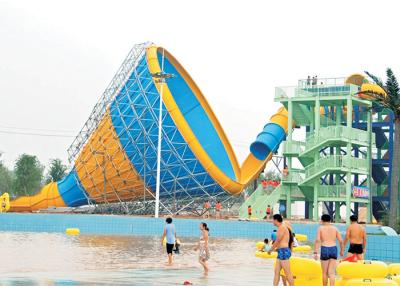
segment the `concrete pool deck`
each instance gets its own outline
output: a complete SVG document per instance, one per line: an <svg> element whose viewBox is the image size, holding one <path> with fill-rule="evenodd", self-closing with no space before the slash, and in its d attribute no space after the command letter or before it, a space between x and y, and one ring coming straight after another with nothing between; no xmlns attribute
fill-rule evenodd
<svg viewBox="0 0 400 286"><path fill-rule="evenodd" d="M88 234L105 235L161 235L164 224L164 218L156 218L110 215L91 215L69 214L4 213L0 215L0 231L35 232L65 232L65 228L79 228L82 235ZM265 237L269 237L274 227L270 222L259 221L211 220L204 220L210 227L210 233L213 237L230 238L244 238L248 239L261 240ZM368 235L366 260L380 260L394 262L400 262L400 236L385 236L378 226L372 225L366 225ZM197 219L184 219L174 218L174 222L177 230L178 237L197 237L199 234L198 226L201 220ZM314 241L318 224L312 223L292 223L294 232L308 235L309 241ZM343 224L336 224L340 231L344 233L346 226Z"/></svg>

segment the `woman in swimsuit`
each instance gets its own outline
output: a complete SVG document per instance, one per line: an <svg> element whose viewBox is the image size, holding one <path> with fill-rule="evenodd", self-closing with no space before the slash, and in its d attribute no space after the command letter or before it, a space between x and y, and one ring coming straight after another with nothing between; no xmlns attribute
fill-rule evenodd
<svg viewBox="0 0 400 286"><path fill-rule="evenodd" d="M209 248L208 241L209 243L209 229L206 223L201 223L200 226L201 235L200 238L199 243L195 250L199 250L199 263L203 266L204 270L204 272L207 276L209 269L208 265L207 261L208 261L210 257Z"/></svg>

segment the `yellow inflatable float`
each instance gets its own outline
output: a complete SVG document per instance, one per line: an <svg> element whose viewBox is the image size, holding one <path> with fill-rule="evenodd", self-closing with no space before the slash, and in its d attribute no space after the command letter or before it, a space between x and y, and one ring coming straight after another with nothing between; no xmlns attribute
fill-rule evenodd
<svg viewBox="0 0 400 286"><path fill-rule="evenodd" d="M71 236L78 235L80 234L80 229L78 228L67 228L65 232L66 232L67 235L73 235Z"/></svg>
<svg viewBox="0 0 400 286"><path fill-rule="evenodd" d="M392 280L387 279L383 278L377 278L375 279L353 279L349 280L340 286L384 286L397 286L397 283Z"/></svg>
<svg viewBox="0 0 400 286"><path fill-rule="evenodd" d="M163 240L163 246L166 246L166 236ZM176 241L178 244L182 244L181 243L179 239L176 239Z"/></svg>
<svg viewBox="0 0 400 286"><path fill-rule="evenodd" d="M298 253L307 253L311 252L312 249L311 246L307 245L299 245L301 246L293 247L293 252Z"/></svg>
<svg viewBox="0 0 400 286"><path fill-rule="evenodd" d="M303 234L297 234L296 232L295 237L297 240L297 241L302 242L304 242L308 240L308 236Z"/></svg>
<svg viewBox="0 0 400 286"><path fill-rule="evenodd" d="M389 267L384 262L378 261L360 261L358 262L341 262L338 266L336 270L338 275L342 277L344 280L355 279L366 279L381 278L385 278L389 273ZM361 285L367 285L369 284L358 284ZM353 285L358 285L357 283ZM375 284L370 284L371 286ZM379 285L381 284L376 284Z"/></svg>
<svg viewBox="0 0 400 286"><path fill-rule="evenodd" d="M0 213L5 212L7 212L10 208L9 194L8 193L4 193L4 194L0 196Z"/></svg>
<svg viewBox="0 0 400 286"><path fill-rule="evenodd" d="M311 246L307 245L299 245L301 246L293 247L292 251L296 253L307 253L311 252L312 249ZM263 250L264 246L264 242L260 241L256 243L256 247L259 251Z"/></svg>
<svg viewBox="0 0 400 286"><path fill-rule="evenodd" d="M264 247L264 242L260 241L256 243L256 246L257 250L262 250Z"/></svg>
<svg viewBox="0 0 400 286"><path fill-rule="evenodd" d="M389 268L389 274L391 275L400 276L400 263L393 263L388 266Z"/></svg>
<svg viewBox="0 0 400 286"><path fill-rule="evenodd" d="M389 280L395 281L393 282L397 283L398 286L400 286L400 276L393 276L389 278L391 279Z"/></svg>
<svg viewBox="0 0 400 286"><path fill-rule="evenodd" d="M320 264L318 261L311 259L299 257L291 257L289 261L290 261L290 269L292 274L294 278L295 284L297 286L320 286L322 283L322 273ZM280 274L284 276L284 271L282 270Z"/></svg>
<svg viewBox="0 0 400 286"><path fill-rule="evenodd" d="M272 259L277 258L277 252L273 252L270 254L267 253L269 252L257 251L255 254L256 257L261 258L268 259Z"/></svg>

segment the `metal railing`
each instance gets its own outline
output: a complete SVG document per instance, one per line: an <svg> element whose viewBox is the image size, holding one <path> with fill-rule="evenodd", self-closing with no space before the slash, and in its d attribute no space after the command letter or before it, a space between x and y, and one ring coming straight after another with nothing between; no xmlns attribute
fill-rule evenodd
<svg viewBox="0 0 400 286"><path fill-rule="evenodd" d="M290 182L295 183L299 183L303 181L304 179L304 170L293 169L289 171L289 172L286 176L282 176L282 182L284 183L288 183Z"/></svg>
<svg viewBox="0 0 400 286"><path fill-rule="evenodd" d="M316 86L312 86L304 88L296 88L295 93L297 98L298 97L313 97L320 96L318 97L335 96L345 96L351 94L355 94L358 90L358 86L353 85L333 86L320 85Z"/></svg>
<svg viewBox="0 0 400 286"><path fill-rule="evenodd" d="M305 147L305 151L309 150L313 148L317 145L325 141L330 139L335 140L335 139L339 140L342 138L347 140L356 141L368 144L369 140L369 133L366 131L354 128L349 129L345 126L330 126L323 128L319 129L318 136L314 133L310 135L306 138Z"/></svg>
<svg viewBox="0 0 400 286"><path fill-rule="evenodd" d="M305 168L305 177L308 178L314 175L319 173L325 169L330 168L343 168L360 170L366 172L368 171L368 167L369 161L366 159L357 158L338 155L334 155L330 156L324 157L312 163Z"/></svg>
<svg viewBox="0 0 400 286"><path fill-rule="evenodd" d="M322 84L314 85L310 84L309 86L304 80L300 80L298 86L294 86L278 87L275 88L275 100L281 100L286 98L301 97L314 97L318 96L322 97L331 96L343 96L351 94L352 95L356 94L359 90L358 86L350 84L346 84L338 78L339 79L323 79Z"/></svg>
<svg viewBox="0 0 400 286"><path fill-rule="evenodd" d="M298 154L302 153L305 149L305 142L300 141L296 141L292 140L293 141L284 141L283 146L283 154Z"/></svg>
<svg viewBox="0 0 400 286"><path fill-rule="evenodd" d="M322 186L318 186L318 195L321 197L342 198L345 198L346 196L346 185L320 185Z"/></svg>
<svg viewBox="0 0 400 286"><path fill-rule="evenodd" d="M345 81L346 79L345 77L333 78L314 78L314 81L312 77L311 78L303 79L298 80L298 86L299 88L303 88L315 86L331 86L346 85Z"/></svg>

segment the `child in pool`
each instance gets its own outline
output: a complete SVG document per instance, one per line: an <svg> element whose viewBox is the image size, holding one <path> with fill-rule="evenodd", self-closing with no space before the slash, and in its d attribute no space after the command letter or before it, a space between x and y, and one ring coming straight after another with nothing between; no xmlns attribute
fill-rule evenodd
<svg viewBox="0 0 400 286"><path fill-rule="evenodd" d="M270 239L266 238L264 240L264 246L262 250L260 251L264 252L268 252L271 248L271 245L269 240Z"/></svg>
<svg viewBox="0 0 400 286"><path fill-rule="evenodd" d="M173 251L175 254L180 254L180 240L177 238L175 242L174 248Z"/></svg>

